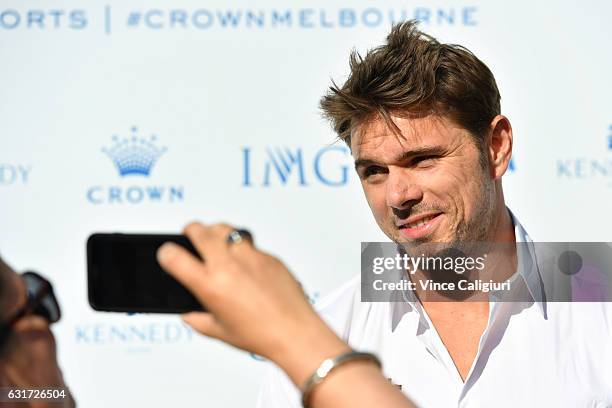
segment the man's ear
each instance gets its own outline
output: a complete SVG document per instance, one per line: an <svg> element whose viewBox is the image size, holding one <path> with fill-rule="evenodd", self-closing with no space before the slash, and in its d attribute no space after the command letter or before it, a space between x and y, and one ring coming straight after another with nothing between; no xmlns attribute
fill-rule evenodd
<svg viewBox="0 0 612 408"><path fill-rule="evenodd" d="M513 137L511 125L508 119L502 115L496 115L492 121L490 127L490 132L487 138L487 151L489 158L491 176L496 180L501 178L505 173L509 165L512 153L513 141Z"/></svg>

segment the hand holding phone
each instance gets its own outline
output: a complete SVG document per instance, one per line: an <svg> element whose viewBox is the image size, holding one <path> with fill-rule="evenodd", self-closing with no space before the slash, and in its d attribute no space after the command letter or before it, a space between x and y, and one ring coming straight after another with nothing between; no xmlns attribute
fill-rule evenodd
<svg viewBox="0 0 612 408"><path fill-rule="evenodd" d="M189 289L207 308L207 312L192 312L183 316L183 320L201 334L219 339L236 347L252 352L269 359L279 365L295 383L301 386L307 378L324 359L338 355L349 348L324 322L316 313L310 304L299 283L279 259L258 249L250 239L233 240L233 236L239 231L225 224L206 226L199 223L191 223L183 231L205 260L203 262L181 246L166 244L159 249L158 258L162 267Z"/></svg>
<svg viewBox="0 0 612 408"><path fill-rule="evenodd" d="M181 313L203 309L201 303L184 287L170 275L163 270L156 259L156 251L164 242L173 242L200 259L198 253L187 238L183 235L145 234L113 234L97 233L90 236L87 242L88 298L92 308L99 311L138 313Z"/></svg>

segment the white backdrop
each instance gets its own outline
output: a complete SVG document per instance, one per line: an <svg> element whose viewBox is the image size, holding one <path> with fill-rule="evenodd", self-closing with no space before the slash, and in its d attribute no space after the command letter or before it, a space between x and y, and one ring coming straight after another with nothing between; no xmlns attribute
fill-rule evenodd
<svg viewBox="0 0 612 408"><path fill-rule="evenodd" d="M495 73L502 96L502 110L511 120L515 134L514 169L505 178L506 199L535 241L610 241L612 188L611 24L612 5L608 2L460 1L379 2L181 1L111 1L102 2L1 0L0 11L0 252L17 270L35 269L52 278L63 309L63 320L54 327L64 373L81 407L253 406L264 364L247 354L192 334L176 317L96 313L88 307L86 292L85 241L91 232L178 232L189 220L225 221L252 229L259 246L282 257L316 300L358 272L360 241L386 240L373 221L346 150L319 115L317 103L332 78L342 83L348 72L347 58L351 47L363 51L382 42L393 20L416 17L424 20L421 28L443 41L466 45ZM112 149L117 139L132 138L133 127L137 142L142 138L165 150L147 174L121 176L103 148Z"/></svg>

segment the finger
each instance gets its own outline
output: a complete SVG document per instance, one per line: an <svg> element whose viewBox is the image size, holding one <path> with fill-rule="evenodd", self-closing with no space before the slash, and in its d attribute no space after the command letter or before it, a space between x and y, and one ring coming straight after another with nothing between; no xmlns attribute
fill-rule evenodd
<svg viewBox="0 0 612 408"><path fill-rule="evenodd" d="M34 315L30 315L22 318L17 321L12 327L13 331L16 332L28 330L45 330L49 328L49 322L44 318L40 316Z"/></svg>
<svg viewBox="0 0 612 408"><path fill-rule="evenodd" d="M254 244L254 240L251 233L246 230L241 230L240 238L240 242L227 242L227 245L229 245L229 252L238 257L239 258L252 257L257 250ZM226 238L226 242L230 235L237 230L232 230Z"/></svg>
<svg viewBox="0 0 612 408"><path fill-rule="evenodd" d="M187 236L198 251L207 262L214 263L218 260L223 259L228 256L228 246L226 242L226 236L234 229L230 226L225 224L218 224L210 226L206 226L198 222L192 222L185 227L183 233Z"/></svg>
<svg viewBox="0 0 612 408"><path fill-rule="evenodd" d="M164 269L198 298L203 304L207 294L207 273L206 266L186 249L181 246L171 242L165 242L157 251L157 259L162 268Z"/></svg>
<svg viewBox="0 0 612 408"><path fill-rule="evenodd" d="M219 339L223 339L223 330L217 321L213 314L205 312L191 312L181 316L182 320L187 324L200 333L207 336Z"/></svg>
<svg viewBox="0 0 612 408"><path fill-rule="evenodd" d="M41 316L29 315L19 319L12 327L11 337L9 339L11 346L9 346L13 351L23 347L27 350L30 357L54 355L55 351L55 340L49 326L49 322Z"/></svg>

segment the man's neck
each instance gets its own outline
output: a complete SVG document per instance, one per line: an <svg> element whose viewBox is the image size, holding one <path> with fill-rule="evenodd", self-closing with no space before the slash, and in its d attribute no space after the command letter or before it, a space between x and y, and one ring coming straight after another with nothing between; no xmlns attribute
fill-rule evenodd
<svg viewBox="0 0 612 408"><path fill-rule="evenodd" d="M503 202L499 203L501 207L498 212L497 223L493 231L493 236L491 242L516 242L515 231L514 224L511 216L509 211Z"/></svg>

